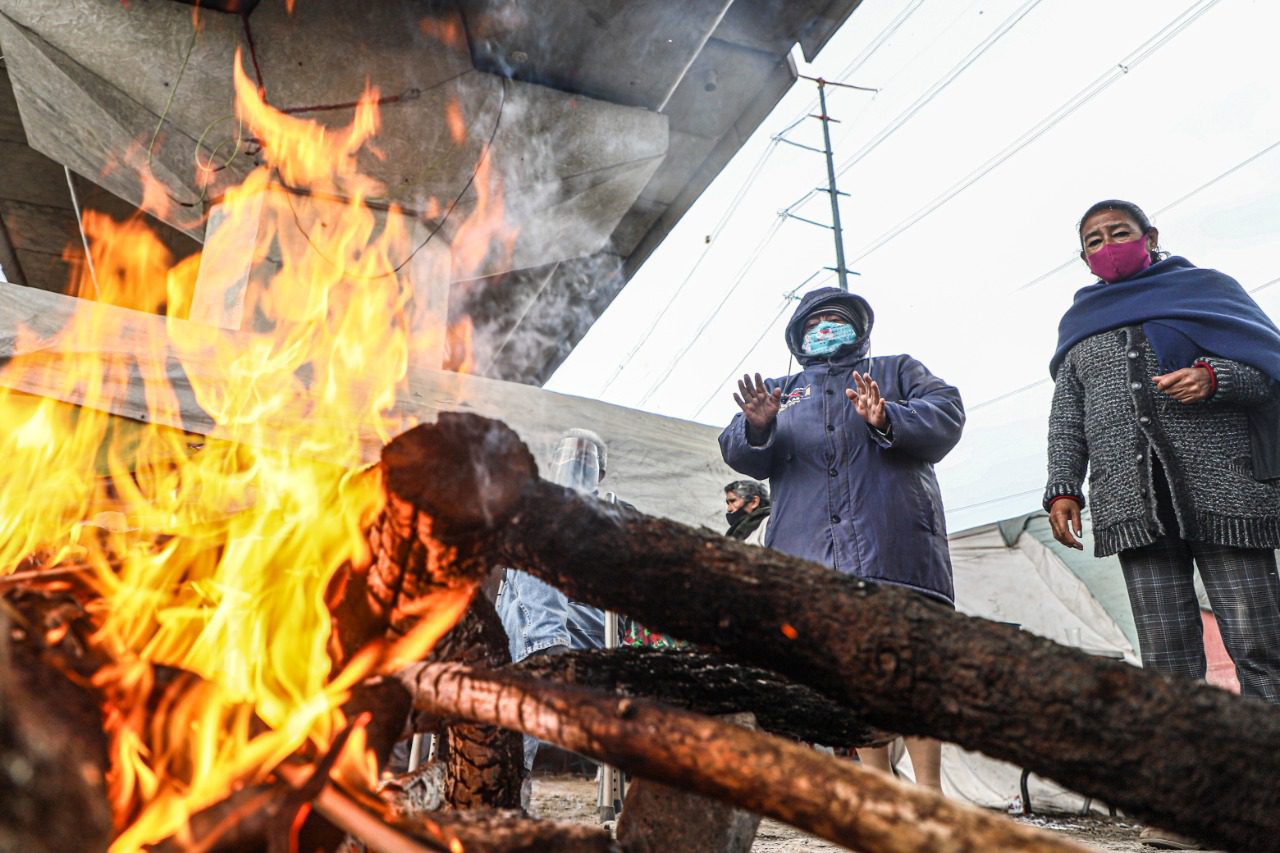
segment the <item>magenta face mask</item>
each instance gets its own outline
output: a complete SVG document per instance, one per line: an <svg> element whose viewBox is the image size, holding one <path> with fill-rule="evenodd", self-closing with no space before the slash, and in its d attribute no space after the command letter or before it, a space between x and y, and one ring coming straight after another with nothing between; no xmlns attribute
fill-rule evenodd
<svg viewBox="0 0 1280 853"><path fill-rule="evenodd" d="M1147 240L1145 234L1137 240L1123 243L1108 243L1086 259L1092 272L1107 284L1126 279L1149 267L1152 261L1147 246Z"/></svg>

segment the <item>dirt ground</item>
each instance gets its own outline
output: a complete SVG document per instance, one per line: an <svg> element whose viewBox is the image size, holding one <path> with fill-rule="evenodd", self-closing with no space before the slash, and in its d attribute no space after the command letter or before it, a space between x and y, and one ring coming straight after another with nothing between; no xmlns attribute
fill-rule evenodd
<svg viewBox="0 0 1280 853"><path fill-rule="evenodd" d="M594 780L575 776L536 776L533 783L532 810L537 817L594 824L598 819L596 808L596 784ZM1082 844L1104 851L1151 851L1138 842L1140 825L1118 818L1062 816L1061 815L1023 817L1018 820L1065 835ZM796 851L839 851L845 849L801 832L787 825L766 819L761 822L752 853L792 853Z"/></svg>

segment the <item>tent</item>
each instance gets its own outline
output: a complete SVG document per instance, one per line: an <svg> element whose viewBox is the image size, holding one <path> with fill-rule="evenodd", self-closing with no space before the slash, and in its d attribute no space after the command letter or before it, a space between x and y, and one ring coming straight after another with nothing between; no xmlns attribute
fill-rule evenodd
<svg viewBox="0 0 1280 853"><path fill-rule="evenodd" d="M1086 510L1084 551L1068 549L1054 540L1046 513L1037 512L968 529L950 536L958 610L969 615L1015 624L1025 630L1103 657L1140 665L1136 633L1119 562L1115 557L1094 559ZM1020 803L1021 768L946 743L943 752L942 782L947 793L985 807L1003 808ZM1210 683L1238 692L1235 675L1201 588ZM1085 805L1085 799L1033 774L1028 781L1028 794L1036 811L1077 811ZM909 776L909 759L903 758L900 767Z"/></svg>

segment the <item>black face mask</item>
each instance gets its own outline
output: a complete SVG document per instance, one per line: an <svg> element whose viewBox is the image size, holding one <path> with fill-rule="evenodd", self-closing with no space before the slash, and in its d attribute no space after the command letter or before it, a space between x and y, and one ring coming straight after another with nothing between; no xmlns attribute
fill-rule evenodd
<svg viewBox="0 0 1280 853"><path fill-rule="evenodd" d="M735 527L736 525L747 517L749 513L745 507L741 507L736 510L726 513L726 520L731 528Z"/></svg>

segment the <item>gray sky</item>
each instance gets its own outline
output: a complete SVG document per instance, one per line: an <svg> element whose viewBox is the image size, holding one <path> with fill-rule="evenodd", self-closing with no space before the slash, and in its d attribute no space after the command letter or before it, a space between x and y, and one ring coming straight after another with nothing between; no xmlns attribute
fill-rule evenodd
<svg viewBox="0 0 1280 853"><path fill-rule="evenodd" d="M1047 369L1059 319L1075 290L1093 280L1076 255L1074 224L1088 204L1105 197L1131 198L1152 214L1166 249L1237 277L1273 317L1280 317L1280 107L1270 91L1280 82L1280 4L1255 0L865 0L811 66L800 62L800 72L880 88L877 94L829 89L840 188L852 195L841 203L852 289L867 297L877 312L872 354L909 352L961 389L971 414L964 440L939 468L952 531L1037 508L1044 477L1044 433L1051 390ZM781 332L793 305L782 297L834 259L830 231L776 215L826 179L823 157L769 140L815 107L815 89L801 80L633 279L548 383L547 388L709 424L724 424L734 412L732 368L778 377L791 370ZM807 119L786 134L798 143L821 145L820 123ZM829 223L828 197L816 194L794 212ZM825 271L798 292L835 282Z"/></svg>

